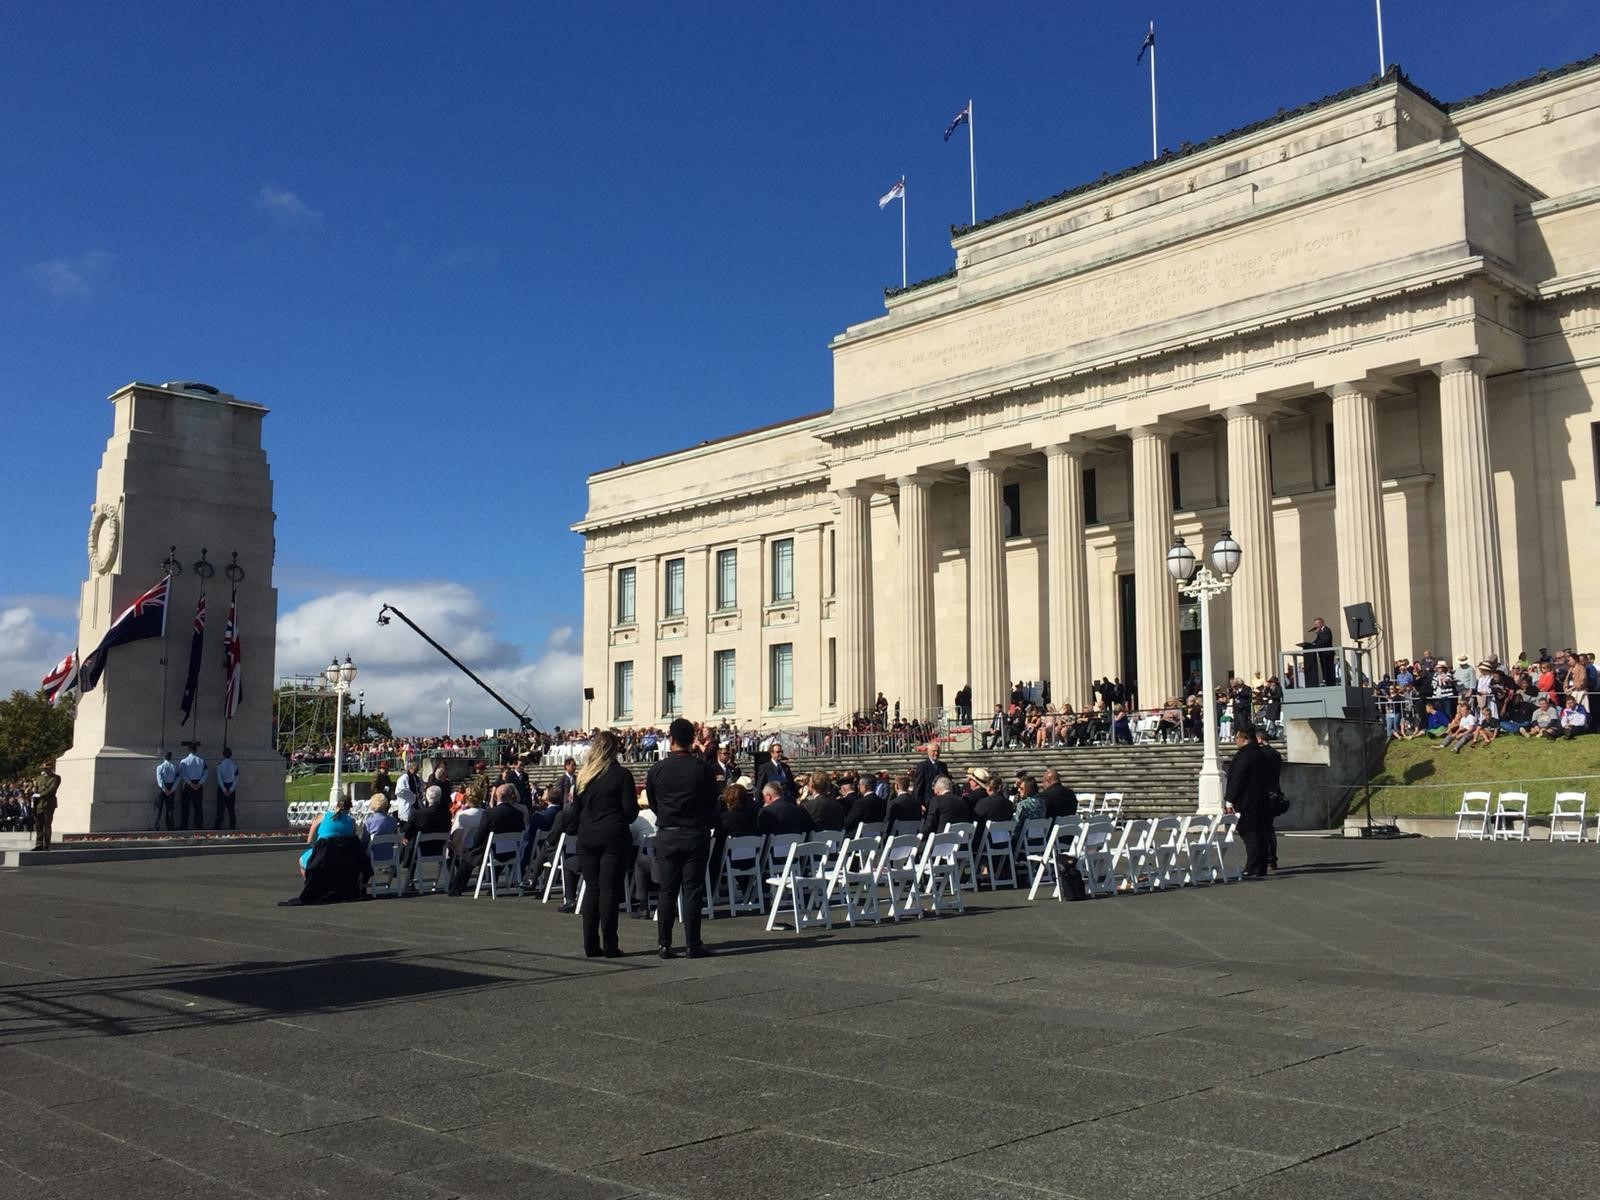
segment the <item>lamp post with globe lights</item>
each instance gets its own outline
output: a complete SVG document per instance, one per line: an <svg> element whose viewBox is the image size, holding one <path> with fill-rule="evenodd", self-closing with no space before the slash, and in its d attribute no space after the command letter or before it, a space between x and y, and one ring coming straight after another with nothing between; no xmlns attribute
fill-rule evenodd
<svg viewBox="0 0 1600 1200"><path fill-rule="evenodd" d="M1181 594L1197 599L1200 609L1202 694L1203 708L1203 758L1198 780L1197 813L1218 814L1223 811L1223 779L1218 760L1216 703L1212 675L1212 660L1209 618L1209 602L1229 589L1242 557L1241 547L1225 529L1211 550L1211 566L1200 562L1181 536L1176 537L1166 559L1169 571L1177 582Z"/></svg>
<svg viewBox="0 0 1600 1200"><path fill-rule="evenodd" d="M333 779L330 795L330 805L336 805L341 792L343 759L343 720L345 703L358 670L348 655L341 665L335 657L323 671L323 675L334 694L336 707L336 730Z"/></svg>

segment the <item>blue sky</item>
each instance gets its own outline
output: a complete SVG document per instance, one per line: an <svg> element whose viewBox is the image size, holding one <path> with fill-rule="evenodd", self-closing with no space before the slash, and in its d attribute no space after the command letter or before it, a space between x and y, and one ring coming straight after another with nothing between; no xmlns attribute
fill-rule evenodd
<svg viewBox="0 0 1600 1200"><path fill-rule="evenodd" d="M265 435L276 485L283 668L320 664L339 635L373 662L371 702L428 728L451 681L395 659L369 634L312 622L331 597L410 596L550 721L577 716L580 540L566 528L583 514L587 471L829 405L831 335L882 310L881 287L899 280L899 214L875 201L903 173L908 177L911 278L950 269L949 225L967 221L966 135L942 142L944 125L974 98L979 219L1137 162L1149 153L1148 75L1133 62L1148 19L1157 20L1163 145L1202 139L1365 80L1378 68L1372 3L941 4L39 4L0 0L0 162L0 401L15 499L26 489L44 500L0 524L0 686L31 685L63 644L85 565L83 525L110 419L103 397L128 380L202 379L271 408ZM1600 6L1573 0L1390 4L1385 9L1387 54L1436 97L1458 98L1600 50ZM344 524L328 522L329 463L338 462ZM468 723L493 716L455 689Z"/></svg>

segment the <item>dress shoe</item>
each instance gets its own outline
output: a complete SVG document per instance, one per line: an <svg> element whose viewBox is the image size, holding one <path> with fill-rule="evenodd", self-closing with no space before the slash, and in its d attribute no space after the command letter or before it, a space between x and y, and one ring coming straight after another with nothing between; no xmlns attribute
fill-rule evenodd
<svg viewBox="0 0 1600 1200"><path fill-rule="evenodd" d="M571 903L567 903L560 906L558 910L560 913L569 914L576 912L575 904Z"/></svg>
<svg viewBox="0 0 1600 1200"><path fill-rule="evenodd" d="M602 951L598 948L586 948L585 953L586 957L593 958L597 958L602 956Z"/></svg>
<svg viewBox="0 0 1600 1200"><path fill-rule="evenodd" d="M619 958L624 956L624 952L618 947L611 947L604 950L604 957L609 958Z"/></svg>
<svg viewBox="0 0 1600 1200"><path fill-rule="evenodd" d="M690 958L705 958L714 956L714 952L710 948L703 944L698 944L688 948L687 955Z"/></svg>
<svg viewBox="0 0 1600 1200"><path fill-rule="evenodd" d="M661 946L658 952L659 957L663 960L677 958L677 953L671 946Z"/></svg>

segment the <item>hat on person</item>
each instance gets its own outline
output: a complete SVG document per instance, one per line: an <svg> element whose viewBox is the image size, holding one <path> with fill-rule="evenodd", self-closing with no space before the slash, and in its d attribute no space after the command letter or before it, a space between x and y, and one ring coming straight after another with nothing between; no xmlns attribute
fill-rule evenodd
<svg viewBox="0 0 1600 1200"><path fill-rule="evenodd" d="M1470 661L1469 655L1462 654L1458 656L1457 662L1461 665L1467 665Z"/></svg>
<svg viewBox="0 0 1600 1200"><path fill-rule="evenodd" d="M979 766L970 770L968 773L970 777L983 784L987 784L991 781L993 777L990 771L986 767Z"/></svg>
<svg viewBox="0 0 1600 1200"><path fill-rule="evenodd" d="M1494 671L1496 667L1495 663L1490 660L1486 659L1478 663L1476 669L1483 671Z"/></svg>
<svg viewBox="0 0 1600 1200"><path fill-rule="evenodd" d="M749 775L742 775L735 781L735 785L749 791L754 789L754 781Z"/></svg>

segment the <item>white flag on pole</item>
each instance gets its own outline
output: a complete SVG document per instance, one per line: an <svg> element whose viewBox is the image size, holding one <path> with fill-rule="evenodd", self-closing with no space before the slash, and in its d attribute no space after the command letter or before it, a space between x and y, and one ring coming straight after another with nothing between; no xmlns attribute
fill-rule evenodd
<svg viewBox="0 0 1600 1200"><path fill-rule="evenodd" d="M880 198L878 204L881 210L896 199L903 199L905 191L905 180L903 176L893 187Z"/></svg>

